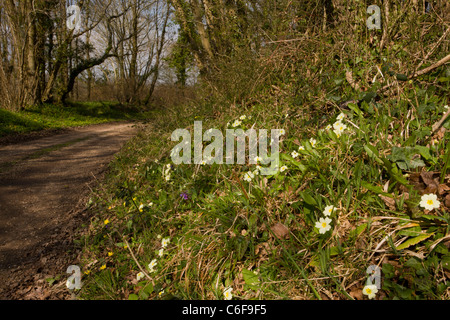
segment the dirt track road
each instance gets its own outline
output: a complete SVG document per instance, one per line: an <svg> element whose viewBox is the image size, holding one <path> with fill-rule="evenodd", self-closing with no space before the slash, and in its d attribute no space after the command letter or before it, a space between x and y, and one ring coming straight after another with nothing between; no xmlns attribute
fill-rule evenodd
<svg viewBox="0 0 450 320"><path fill-rule="evenodd" d="M131 123L110 123L74 129L67 132L25 142L0 146L0 299L67 299L67 292L60 285L60 293L54 290L49 290L45 279L64 273L69 265L73 264L76 254L73 250L72 234L81 224L89 219L83 209L89 190L89 185L93 184L125 142L137 132Z"/></svg>

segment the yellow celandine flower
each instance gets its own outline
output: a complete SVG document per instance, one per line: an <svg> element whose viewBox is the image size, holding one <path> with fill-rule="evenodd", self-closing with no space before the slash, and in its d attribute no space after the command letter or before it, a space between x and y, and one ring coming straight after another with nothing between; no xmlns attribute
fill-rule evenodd
<svg viewBox="0 0 450 320"><path fill-rule="evenodd" d="M428 210L431 210L439 208L440 204L441 203L437 200L437 196L434 194L424 194L421 198L421 200L419 204L422 208L423 207Z"/></svg>
<svg viewBox="0 0 450 320"><path fill-rule="evenodd" d="M224 295L224 299L227 300L231 300L233 296L232 297L232 293L231 293L233 289L230 286L228 289L227 287L223 293Z"/></svg>
<svg viewBox="0 0 450 320"><path fill-rule="evenodd" d="M110 223L111 222L107 219L105 220L104 221L105 226L106 225Z"/></svg>
<svg viewBox="0 0 450 320"><path fill-rule="evenodd" d="M376 285L366 285L363 289L363 294L368 296L369 299L373 299L378 291L378 289Z"/></svg>
<svg viewBox="0 0 450 320"><path fill-rule="evenodd" d="M113 254L113 252L108 252L108 256L112 256Z"/></svg>
<svg viewBox="0 0 450 320"><path fill-rule="evenodd" d="M84 273L87 275L89 275L91 271L90 270L86 270Z"/></svg>
<svg viewBox="0 0 450 320"><path fill-rule="evenodd" d="M99 269L100 270L104 270L106 268L106 264L102 265Z"/></svg>
<svg viewBox="0 0 450 320"><path fill-rule="evenodd" d="M315 227L319 229L319 233L322 234L323 234L330 230L331 229L331 225L329 224L333 221L329 218L320 218L318 222L316 222Z"/></svg>

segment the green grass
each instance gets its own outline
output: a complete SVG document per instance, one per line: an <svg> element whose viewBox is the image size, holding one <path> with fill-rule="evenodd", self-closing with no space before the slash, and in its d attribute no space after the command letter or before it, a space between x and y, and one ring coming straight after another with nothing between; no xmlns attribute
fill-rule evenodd
<svg viewBox="0 0 450 320"><path fill-rule="evenodd" d="M116 103L90 102L79 102L75 103L71 103L65 106L59 106L51 104L47 104L42 106L29 108L23 111L17 112L12 112L0 109L0 137L11 135L27 133L40 130L65 128L116 121L129 120L146 120L146 115L144 111L134 108L128 108Z"/></svg>

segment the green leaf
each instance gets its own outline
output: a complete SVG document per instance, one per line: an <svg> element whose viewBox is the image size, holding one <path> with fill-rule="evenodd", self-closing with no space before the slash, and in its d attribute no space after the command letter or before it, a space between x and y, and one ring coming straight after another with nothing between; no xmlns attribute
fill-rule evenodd
<svg viewBox="0 0 450 320"><path fill-rule="evenodd" d="M306 192L304 191L299 193L301 198L308 204L314 206L318 205L317 204L316 200L310 195Z"/></svg>
<svg viewBox="0 0 450 320"><path fill-rule="evenodd" d="M139 300L139 299L138 295L134 294L130 294L128 298L128 300Z"/></svg>
<svg viewBox="0 0 450 320"><path fill-rule="evenodd" d="M397 80L402 81L407 81L408 79L408 77L406 75L402 74L397 74L396 76Z"/></svg>
<svg viewBox="0 0 450 320"><path fill-rule="evenodd" d="M409 239L403 243L399 245L396 249L399 250L405 249L411 246L415 245L428 238L434 235L434 233L426 234L428 233Z"/></svg>
<svg viewBox="0 0 450 320"><path fill-rule="evenodd" d="M380 158L378 151L375 147L369 144L365 144L367 145L364 145L364 148L367 153L369 157L373 159L380 164L383 164L383 162Z"/></svg>
<svg viewBox="0 0 450 320"><path fill-rule="evenodd" d="M383 191L383 189L379 186L375 186L365 181L361 181L361 186L375 193L376 194L381 194L388 197L392 198L393 197L392 194L387 193Z"/></svg>
<svg viewBox="0 0 450 320"><path fill-rule="evenodd" d="M355 228L354 230L350 231L350 236L353 237L357 237L363 232L364 232L367 227L367 223L365 223Z"/></svg>
<svg viewBox="0 0 450 320"><path fill-rule="evenodd" d="M259 275L254 272L250 270L244 269L242 272L243 278L245 282L246 285L251 289L255 290L259 289L260 282L259 277Z"/></svg>

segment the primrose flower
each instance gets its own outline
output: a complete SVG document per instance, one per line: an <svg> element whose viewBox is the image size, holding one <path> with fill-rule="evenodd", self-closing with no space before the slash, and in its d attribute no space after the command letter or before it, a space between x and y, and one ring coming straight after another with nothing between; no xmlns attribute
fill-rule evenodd
<svg viewBox="0 0 450 320"><path fill-rule="evenodd" d="M317 142L316 139L312 138L311 137L309 141L312 147L316 147L315 146Z"/></svg>
<svg viewBox="0 0 450 320"><path fill-rule="evenodd" d="M328 205L330 206L326 206L323 212L324 215L326 216L330 216L332 212L336 210L333 205Z"/></svg>
<svg viewBox="0 0 450 320"><path fill-rule="evenodd" d="M339 122L337 122L333 125L335 134L339 137L340 137L340 136L344 131L347 127L346 125L341 122L337 121Z"/></svg>
<svg viewBox="0 0 450 320"><path fill-rule="evenodd" d="M148 266L148 267L150 271L150 272L154 272L155 271L154 268L155 268L157 264L157 260L155 259L153 259Z"/></svg>
<svg viewBox="0 0 450 320"><path fill-rule="evenodd" d="M424 194L421 198L421 200L419 204L422 208L423 207L428 210L431 210L439 208L440 204L441 203L437 200L437 196L434 194Z"/></svg>
<svg viewBox="0 0 450 320"><path fill-rule="evenodd" d="M366 285L363 289L363 294L367 295L369 299L373 299L378 291L377 286L375 285Z"/></svg>
<svg viewBox="0 0 450 320"><path fill-rule="evenodd" d="M341 121L345 118L345 114L344 113L340 113L337 117L336 119L340 121Z"/></svg>
<svg viewBox="0 0 450 320"><path fill-rule="evenodd" d="M298 152L294 151L291 153L291 155L293 158L297 158L299 156Z"/></svg>
<svg viewBox="0 0 450 320"><path fill-rule="evenodd" d="M254 173L250 171L248 171L248 172L244 174L244 180L248 182L252 182L251 181L254 177Z"/></svg>
<svg viewBox="0 0 450 320"><path fill-rule="evenodd" d="M225 300L231 300L232 298L232 288L230 287L228 288L223 292Z"/></svg>
<svg viewBox="0 0 450 320"><path fill-rule="evenodd" d="M168 237L163 239L162 238L161 244L164 249L170 242L170 238Z"/></svg>
<svg viewBox="0 0 450 320"><path fill-rule="evenodd" d="M288 169L288 167L284 165L280 168L280 172L283 172Z"/></svg>
<svg viewBox="0 0 450 320"><path fill-rule="evenodd" d="M237 120L235 120L232 125L232 127L236 127L241 125L243 123L241 121Z"/></svg>
<svg viewBox="0 0 450 320"><path fill-rule="evenodd" d="M144 273L143 272L139 272L136 277L137 281L140 281L143 277L144 279Z"/></svg>
<svg viewBox="0 0 450 320"><path fill-rule="evenodd" d="M322 234L323 234L330 230L331 229L331 225L329 224L333 221L329 218L320 218L318 222L316 222L315 227L319 229L319 233Z"/></svg>

